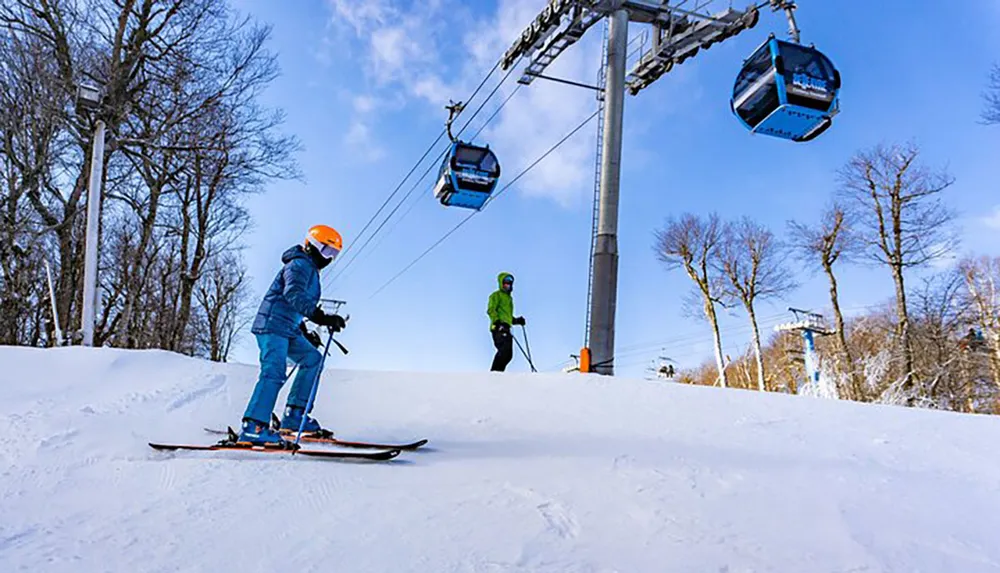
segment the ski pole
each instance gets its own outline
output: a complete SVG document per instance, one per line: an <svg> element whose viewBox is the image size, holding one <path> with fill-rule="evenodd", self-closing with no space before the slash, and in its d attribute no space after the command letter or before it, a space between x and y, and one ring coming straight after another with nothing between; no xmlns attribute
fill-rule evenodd
<svg viewBox="0 0 1000 573"><path fill-rule="evenodd" d="M531 355L530 346L526 329L526 326L523 324L521 324L522 328L522 332L524 339L525 345L527 352L527 356L528 360L531 365L533 371L537 372L534 367L533 362Z"/></svg>
<svg viewBox="0 0 1000 573"><path fill-rule="evenodd" d="M329 331L328 339L322 356L313 380L309 398L301 419L295 442L295 449L298 449L300 440L308 414L311 410L318 388L318 384L325 361L328 354L331 342L333 342L333 329Z"/></svg>
<svg viewBox="0 0 1000 573"><path fill-rule="evenodd" d="M521 353L525 357L529 364L531 368L532 372L537 372L529 356L525 351L520 342L516 336L512 336L512 338L516 344Z"/></svg>

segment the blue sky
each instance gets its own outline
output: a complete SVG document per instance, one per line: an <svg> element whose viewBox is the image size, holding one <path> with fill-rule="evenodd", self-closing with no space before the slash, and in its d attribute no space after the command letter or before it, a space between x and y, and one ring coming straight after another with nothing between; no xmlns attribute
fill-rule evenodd
<svg viewBox="0 0 1000 573"><path fill-rule="evenodd" d="M836 187L835 171L856 151L882 142L917 142L928 165L946 168L957 178L946 199L960 212L964 252L1000 255L999 127L978 124L989 66L1000 60L1000 0L974 0L946 13L941 3L890 0L883 2L800 0L797 15L803 39L830 55L843 75L842 110L831 130L807 145L747 134L728 109L728 98L741 62L770 32L785 36L785 18L765 10L757 27L700 54L626 102L619 228L620 261L617 324L618 375L640 376L660 352L691 367L712 354L706 323L684 315L682 302L691 285L681 272L666 272L652 251L653 234L670 214L718 212L724 219L749 215L783 234L787 220L814 221ZM349 244L443 127L448 99L464 100L545 0L318 0L290 3L271 0L237 0L236 9L274 27L271 45L283 71L265 95L265 103L287 111L285 130L300 137L303 181L275 182L248 203L256 227L245 239L255 307L279 266L279 255L315 223L335 226ZM596 126L595 120L400 278L373 297L375 291L469 213L436 204L427 178L357 261L324 291L324 296L347 299L351 322L341 338L352 353L333 358L336 368L465 371L488 369L493 352L484 306L501 270L516 275L515 310L527 317L531 349L538 369L555 370L583 344ZM477 140L492 145L509 180L597 108L592 91L537 80L517 93ZM855 313L888 297L893 288L884 270L848 265L840 270L843 307ZM765 336L776 323L788 320L787 306L822 310L828 302L824 280L803 272L797 292L759 309ZM600 24L549 68L551 74L591 83L598 73ZM723 341L727 354L741 354L749 337L744 315L725 315ZM248 330L232 358L256 364L256 346ZM475 130L516 85L512 78L470 128ZM523 371L528 365L518 356L508 370ZM644 26L631 24L629 37L640 38Z"/></svg>

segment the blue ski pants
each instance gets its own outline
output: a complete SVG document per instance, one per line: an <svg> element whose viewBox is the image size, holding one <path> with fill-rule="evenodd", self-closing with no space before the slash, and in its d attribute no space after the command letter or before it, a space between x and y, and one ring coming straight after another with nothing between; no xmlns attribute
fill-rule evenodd
<svg viewBox="0 0 1000 573"><path fill-rule="evenodd" d="M299 365L298 370L287 398L286 405L306 408L312 390L312 386L318 376L321 359L321 354L300 332L291 338L269 333L255 335L260 351L260 374L254 390L244 414L244 419L251 419L266 425L270 423L271 416L280 390L286 379L286 369L288 360Z"/></svg>

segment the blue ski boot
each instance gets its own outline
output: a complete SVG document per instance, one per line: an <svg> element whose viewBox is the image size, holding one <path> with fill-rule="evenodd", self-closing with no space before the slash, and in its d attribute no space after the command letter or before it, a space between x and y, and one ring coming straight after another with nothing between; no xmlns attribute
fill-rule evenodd
<svg viewBox="0 0 1000 573"><path fill-rule="evenodd" d="M302 429L304 434L313 433L327 433L315 419L310 416L305 414L304 408L290 405L285 408L283 419L280 422L281 431L287 433L297 433L302 422L303 416L305 416L305 423Z"/></svg>
<svg viewBox="0 0 1000 573"><path fill-rule="evenodd" d="M276 447L286 447L287 443L281 435L266 424L252 419L244 419L242 425L241 430L236 443L247 443L255 446Z"/></svg>

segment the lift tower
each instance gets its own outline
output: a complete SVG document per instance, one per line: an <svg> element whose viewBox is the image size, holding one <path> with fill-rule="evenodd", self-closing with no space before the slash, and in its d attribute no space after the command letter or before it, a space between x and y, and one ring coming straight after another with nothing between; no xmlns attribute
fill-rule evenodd
<svg viewBox="0 0 1000 573"><path fill-rule="evenodd" d="M755 4L742 11L728 8L713 14L706 11L712 0L679 0L672 2L665 0L550 0L505 53L501 66L506 70L518 63L522 57L529 59L518 82L526 85L538 78L551 80L542 73L562 53L581 38L597 22L605 18L609 21L605 67L603 130L599 169L600 188L595 222L589 291L587 342L581 354L581 371L614 374L615 318L617 292L618 254L617 236L623 114L625 89L634 95L679 64L695 56L698 52L755 26L759 19L759 10ZM644 52L631 70L626 70L627 61L628 27L630 22L652 25L651 47Z"/></svg>
<svg viewBox="0 0 1000 573"><path fill-rule="evenodd" d="M784 331L797 332L801 334L804 346L805 367L808 380L800 391L806 389L815 393L819 392L821 370L819 357L815 347L815 335L825 336L835 334L835 331L828 326L825 319L822 315L807 310L788 308L794 315L794 322L780 324L775 327L775 331L780 332Z"/></svg>

